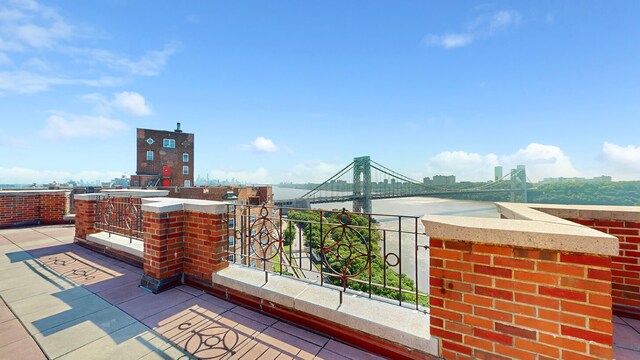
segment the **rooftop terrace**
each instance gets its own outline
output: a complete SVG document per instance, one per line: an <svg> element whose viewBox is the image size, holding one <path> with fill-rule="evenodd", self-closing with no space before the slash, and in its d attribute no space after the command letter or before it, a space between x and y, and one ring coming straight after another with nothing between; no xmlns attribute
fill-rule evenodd
<svg viewBox="0 0 640 360"><path fill-rule="evenodd" d="M421 219L430 238L427 246L412 245L429 252L427 258L414 258L429 263L420 278L429 280L429 308L397 306L363 293L343 292L322 281L306 282L249 268L229 259L232 252L227 238L232 234L228 204L205 201L157 198L129 199L115 227L109 221L111 202L101 203L101 195L81 195L76 198L76 226L64 225L9 228L0 231L0 354L17 358L44 356L51 358L243 358L375 358L383 355L392 358L501 359L640 359L640 300L640 207L562 206L496 203L503 219L480 219L430 215ZM9 216L0 217L0 224L55 223L65 221L64 193L0 194L0 204L5 210L19 207L30 211L10 211ZM277 245L268 255L284 255L278 239L263 241L260 229L241 235L264 246ZM129 236L119 242L99 231L115 228ZM133 215L143 218L136 225L128 220ZM332 229L355 227L344 224ZM388 255L383 245L380 255Z"/></svg>
<svg viewBox="0 0 640 360"><path fill-rule="evenodd" d="M139 287L142 270L117 260L73 244L74 226L49 226L0 230L0 354L2 359L185 359L189 358L246 359L304 358L309 359L379 359L380 357L318 334L226 301L189 286L180 286L156 295Z"/></svg>

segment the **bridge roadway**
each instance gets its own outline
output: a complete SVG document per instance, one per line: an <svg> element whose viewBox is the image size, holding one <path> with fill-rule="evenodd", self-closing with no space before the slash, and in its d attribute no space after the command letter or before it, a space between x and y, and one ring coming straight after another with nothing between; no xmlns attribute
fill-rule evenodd
<svg viewBox="0 0 640 360"><path fill-rule="evenodd" d="M489 190L485 189L480 189L476 190L470 189L471 190L451 191L444 191L420 193L399 194L379 193L372 193L371 200L382 199L414 197L423 197L438 196L458 194L469 194L492 193L510 193L515 190L509 189L493 189ZM312 197L308 198L310 203L324 203L341 202L352 201L361 198L361 196L351 195L342 195L338 196ZM283 202L288 200L278 200L278 202Z"/></svg>

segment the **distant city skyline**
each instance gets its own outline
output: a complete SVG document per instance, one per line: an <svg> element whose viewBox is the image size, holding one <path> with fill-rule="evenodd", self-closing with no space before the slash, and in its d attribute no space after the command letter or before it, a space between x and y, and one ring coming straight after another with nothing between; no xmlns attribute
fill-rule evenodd
<svg viewBox="0 0 640 360"><path fill-rule="evenodd" d="M106 181L136 172L136 127L172 130L179 121L186 132L195 133L195 177L237 180L244 183L322 182L357 157L366 155L395 170L418 179L440 175L455 175L459 181L484 181L493 179L496 164L508 169L524 163L530 179L612 176L613 180L640 180L640 51L637 1L570 3L539 1L530 3L496 2L274 2L243 1L183 3L157 2L0 0L0 183L41 183L77 179Z"/></svg>

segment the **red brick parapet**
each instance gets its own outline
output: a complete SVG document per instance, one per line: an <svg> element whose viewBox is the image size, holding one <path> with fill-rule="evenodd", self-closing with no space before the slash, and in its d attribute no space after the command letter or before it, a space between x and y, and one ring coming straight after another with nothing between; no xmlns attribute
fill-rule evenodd
<svg viewBox="0 0 640 360"><path fill-rule="evenodd" d="M612 259L612 287L613 309L615 314L623 315L630 317L640 318L640 206L606 206L584 205L577 206L565 205L527 204L526 207L550 216L558 217L596 230L616 237L619 241L619 252ZM518 214L523 210L517 210Z"/></svg>
<svg viewBox="0 0 640 360"><path fill-rule="evenodd" d="M514 220L433 216L429 215L423 219L427 233L430 237L430 273L431 335L439 338L441 356L447 359L536 359L581 358L612 359L611 258L618 251L616 238L591 229L562 221L551 222L528 219Z"/></svg>
<svg viewBox="0 0 640 360"><path fill-rule="evenodd" d="M70 223L64 217L69 211L69 201L70 191L66 190L17 190L15 191L0 191L0 227L14 226L18 225L47 224L55 224Z"/></svg>

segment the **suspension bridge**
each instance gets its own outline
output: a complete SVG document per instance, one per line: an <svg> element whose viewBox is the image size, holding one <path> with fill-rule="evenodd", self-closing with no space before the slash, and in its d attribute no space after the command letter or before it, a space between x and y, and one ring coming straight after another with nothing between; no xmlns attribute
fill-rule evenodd
<svg viewBox="0 0 640 360"><path fill-rule="evenodd" d="M443 196L461 194L505 193L511 193L511 201L527 202L527 179L525 166L520 165L502 177L475 187L463 188L450 184L440 184L427 178L420 181L399 173L372 160L367 156L362 157L356 157L353 161L331 177L306 193L300 199L276 200L275 204L280 206L307 207L315 203L327 203L353 201L353 212L372 212L372 200L393 198Z"/></svg>

